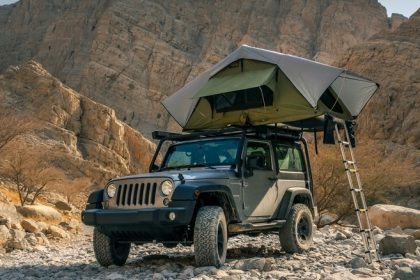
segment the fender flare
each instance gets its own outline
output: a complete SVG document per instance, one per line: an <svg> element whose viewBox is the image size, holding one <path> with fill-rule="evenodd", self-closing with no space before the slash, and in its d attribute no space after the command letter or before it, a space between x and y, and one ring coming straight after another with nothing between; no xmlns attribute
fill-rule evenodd
<svg viewBox="0 0 420 280"><path fill-rule="evenodd" d="M287 218L294 203L295 199L298 199L298 201L303 201L303 203L307 205L310 210L315 218L316 213L314 213L314 204L312 195L309 189L301 187L290 187L292 188L287 189L279 205L279 207L276 215L277 219L285 219Z"/></svg>
<svg viewBox="0 0 420 280"><path fill-rule="evenodd" d="M205 183L201 182L196 184L192 183L184 184L177 186L173 194L172 199L173 202L182 201L194 201L194 206L196 210L201 205L197 205L197 200L199 200L201 195L212 194L221 194L225 196L230 209L224 209L230 213L224 213L231 216L230 218L234 220L239 219L239 214L234 200L231 191L227 186L218 184L209 183Z"/></svg>
<svg viewBox="0 0 420 280"><path fill-rule="evenodd" d="M87 209L101 209L103 208L102 204L104 195L104 189L99 189L90 193L90 194L87 201L86 208Z"/></svg>

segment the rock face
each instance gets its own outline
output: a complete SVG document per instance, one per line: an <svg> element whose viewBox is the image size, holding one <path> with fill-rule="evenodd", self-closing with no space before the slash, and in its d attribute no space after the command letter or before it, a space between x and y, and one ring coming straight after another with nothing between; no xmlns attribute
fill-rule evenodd
<svg viewBox="0 0 420 280"><path fill-rule="evenodd" d="M403 229L413 229L420 228L420 210L412 209L404 207L393 205L388 205L378 204L369 208L369 215L372 224L379 227L383 229L390 229L394 228L399 227Z"/></svg>
<svg viewBox="0 0 420 280"><path fill-rule="evenodd" d="M108 179L116 176L145 171L150 161L155 145L146 139L136 131L117 119L113 110L80 95L49 74L40 64L32 61L19 67L11 67L0 76L0 110L14 114L17 119L30 119L35 128L18 137L1 150L4 158L12 157L17 147L25 147L25 153L40 162L48 153L49 164L59 172L61 181L56 184L59 190L68 190L79 180L86 179L93 184L102 185ZM80 187L89 187L85 185Z"/></svg>
<svg viewBox="0 0 420 280"><path fill-rule="evenodd" d="M420 160L420 94L420 82L420 74L419 70L420 60L420 28L420 9L407 20L392 32L382 32L374 36L366 42L349 49L348 54L337 62L338 66L349 69L380 83L381 88L364 110L358 121L360 133L370 139L388 143L388 147L384 149L383 156L387 157L394 152L398 153L400 158L410 158L418 168Z"/></svg>
<svg viewBox="0 0 420 280"><path fill-rule="evenodd" d="M21 64L30 59L34 59L44 65L49 72L82 94L114 109L118 117L130 125L149 135L151 131L157 129L175 128L159 101L171 94L210 65L218 61L241 44L247 44L316 59L323 62L331 62L343 53L347 48L359 43L380 31L395 27L399 23L396 19L389 23L384 8L375 0L342 0L332 1L300 0L294 1L260 0L244 1L239 0L214 2L198 1L117 1L81 0L73 1L21 0L17 4L0 7L0 71L11 65Z"/></svg>

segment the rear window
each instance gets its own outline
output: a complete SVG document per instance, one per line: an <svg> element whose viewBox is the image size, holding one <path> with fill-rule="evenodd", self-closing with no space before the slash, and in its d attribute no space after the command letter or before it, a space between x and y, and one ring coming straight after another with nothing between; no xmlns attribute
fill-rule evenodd
<svg viewBox="0 0 420 280"><path fill-rule="evenodd" d="M301 150L296 146L292 145L280 144L275 145L275 150L278 163L279 170L282 171L305 172L304 161L303 156Z"/></svg>

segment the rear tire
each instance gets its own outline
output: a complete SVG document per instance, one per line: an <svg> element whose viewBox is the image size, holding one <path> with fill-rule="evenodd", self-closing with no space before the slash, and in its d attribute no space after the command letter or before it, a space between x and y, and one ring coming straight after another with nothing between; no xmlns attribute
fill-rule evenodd
<svg viewBox="0 0 420 280"><path fill-rule="evenodd" d="M227 226L225 216L222 208L217 206L206 206L199 209L195 222L194 233L194 246L196 265L199 266L212 266L219 267L224 264L226 259L227 247Z"/></svg>
<svg viewBox="0 0 420 280"><path fill-rule="evenodd" d="M95 227L93 238L93 244L95 256L99 264L106 267L113 265L123 266L126 262L130 251L131 243L122 243L115 240L102 233Z"/></svg>
<svg viewBox="0 0 420 280"><path fill-rule="evenodd" d="M291 209L285 225L280 229L279 234L281 246L287 253L299 253L310 248L312 244L313 240L313 218L311 213L309 209L306 205L302 204L294 204Z"/></svg>

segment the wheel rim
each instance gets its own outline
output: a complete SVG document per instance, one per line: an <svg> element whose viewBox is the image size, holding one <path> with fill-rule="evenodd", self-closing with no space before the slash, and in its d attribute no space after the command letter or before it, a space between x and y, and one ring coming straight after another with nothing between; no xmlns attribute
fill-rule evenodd
<svg viewBox="0 0 420 280"><path fill-rule="evenodd" d="M218 226L217 237L217 244L218 254L219 258L222 258L224 251L224 233L223 228L221 223L220 222Z"/></svg>
<svg viewBox="0 0 420 280"><path fill-rule="evenodd" d="M310 226L309 221L306 216L302 216L299 220L298 224L297 225L297 235L299 242L303 243L307 242L310 238L311 230Z"/></svg>

